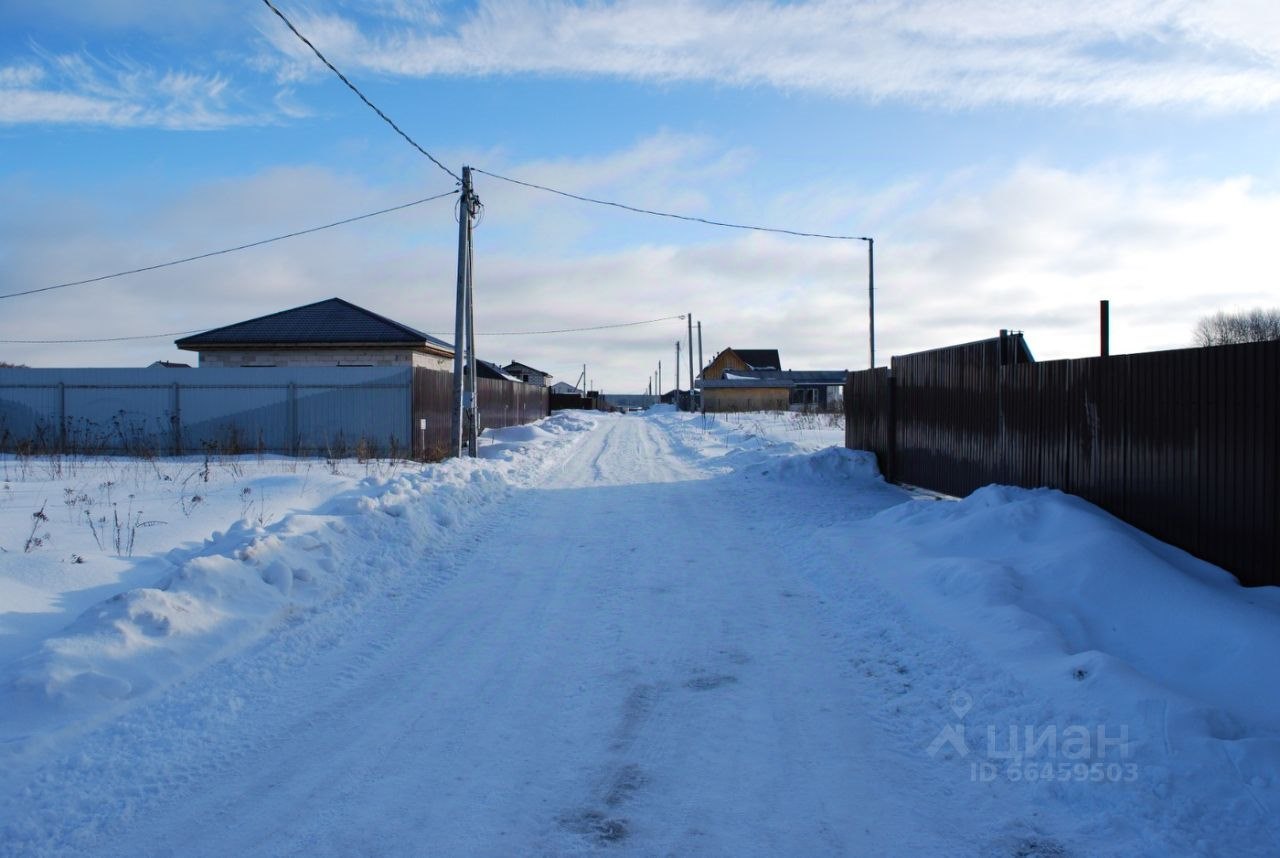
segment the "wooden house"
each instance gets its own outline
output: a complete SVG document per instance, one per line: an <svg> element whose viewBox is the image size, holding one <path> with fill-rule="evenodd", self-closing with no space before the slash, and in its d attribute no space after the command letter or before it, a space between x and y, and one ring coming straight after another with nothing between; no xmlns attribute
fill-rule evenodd
<svg viewBox="0 0 1280 858"><path fill-rule="evenodd" d="M778 349L735 349L731 347L720 351L703 370L699 377L706 380L720 380L725 378L726 373L768 370L781 370L781 363Z"/></svg>

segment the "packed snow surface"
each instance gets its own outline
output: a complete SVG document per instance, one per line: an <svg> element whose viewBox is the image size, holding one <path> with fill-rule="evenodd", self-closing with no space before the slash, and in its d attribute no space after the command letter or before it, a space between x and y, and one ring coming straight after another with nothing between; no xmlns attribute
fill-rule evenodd
<svg viewBox="0 0 1280 858"><path fill-rule="evenodd" d="M561 412L535 425L485 433L480 458L435 464L242 458L135 461L0 458L0 855L1017 855L1280 855L1280 596L1274 588L1241 589L1228 574L1136 531L1081 500L1057 492L989 486L960 501L886 485L869 453L841 449L842 429L827 416L764 414L702 417L659 407L639 416Z"/></svg>

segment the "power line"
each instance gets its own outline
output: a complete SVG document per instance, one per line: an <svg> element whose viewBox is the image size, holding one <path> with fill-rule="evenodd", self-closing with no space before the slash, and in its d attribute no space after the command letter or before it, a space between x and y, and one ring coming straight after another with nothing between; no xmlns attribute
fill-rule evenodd
<svg viewBox="0 0 1280 858"><path fill-rule="evenodd" d="M206 329L193 330L144 335L115 337L105 338L70 339L56 340L43 339L29 340L0 340L0 344L82 344L116 342L132 340L138 340L155 339L199 333Z"/></svg>
<svg viewBox="0 0 1280 858"><path fill-rule="evenodd" d="M263 0L266 6L271 9L300 40L350 89L370 108L403 138L422 154L460 183L461 178L438 160L414 140L380 109L367 98L333 63L329 61L313 43L297 29L291 21L269 0Z"/></svg>
<svg viewBox="0 0 1280 858"><path fill-rule="evenodd" d="M29 290L0 294L0 299L11 298L93 283L134 274L150 271L251 248L332 228L408 208L458 193L455 189L447 192L389 208L345 219L335 222L229 248L208 252L193 256L106 275Z"/></svg>
<svg viewBox="0 0 1280 858"><path fill-rule="evenodd" d="M615 202L588 197L504 176L474 167L474 171L503 181L589 203L617 208L641 214L706 224L720 227L815 238L848 241L871 241L869 237L861 236L813 233L793 230L732 223L685 215L646 209Z"/></svg>
<svg viewBox="0 0 1280 858"><path fill-rule="evenodd" d="M475 336L513 336L536 335L581 332L637 326L651 324L658 322L678 319L682 320L686 317L682 314L653 319L621 323L564 329L531 331L481 332L477 332ZM432 335L447 335L447 332L433 332Z"/></svg>
<svg viewBox="0 0 1280 858"><path fill-rule="evenodd" d="M202 332L208 328L192 330L143 335L102 338L66 339L56 340L49 339L29 340L0 340L0 344L82 344L116 342L134 340L156 339L174 336L180 336ZM682 314L654 319L576 328L534 331L477 332L476 336L513 336L572 333L637 326L678 319L682 320L686 317ZM454 332L429 332L433 336L450 335Z"/></svg>

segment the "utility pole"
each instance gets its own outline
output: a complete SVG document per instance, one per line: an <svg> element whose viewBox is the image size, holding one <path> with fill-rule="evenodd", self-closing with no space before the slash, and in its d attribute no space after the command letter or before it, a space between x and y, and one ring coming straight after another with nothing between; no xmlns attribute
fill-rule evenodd
<svg viewBox="0 0 1280 858"><path fill-rule="evenodd" d="M473 438L475 422L474 351L472 331L471 270L471 255L472 221L476 208L472 185L471 168L465 165L462 170L462 185L459 203L459 228L456 290L453 383L453 400L451 414L450 444L452 455L460 457L469 445L473 456L475 451Z"/></svg>
<svg viewBox="0 0 1280 858"><path fill-rule="evenodd" d="M465 412L466 428L464 434L470 457L478 457L479 408L477 374L474 313L474 298L473 279L474 269L473 218L479 206L478 198L471 194L472 205L467 217L467 317L466 321L467 335L467 398L468 406ZM469 175L469 168L463 175Z"/></svg>
<svg viewBox="0 0 1280 858"><path fill-rule="evenodd" d="M658 395L660 400L663 394L662 387L662 364L660 360L658 363Z"/></svg>
<svg viewBox="0 0 1280 858"><path fill-rule="evenodd" d="M699 353L698 364L699 368L697 377L701 378L705 365L703 361L702 334L701 320L697 323L698 335L698 355ZM700 392L699 398L700 402L700 409L705 413L705 402Z"/></svg>
<svg viewBox="0 0 1280 858"><path fill-rule="evenodd" d="M678 339L675 343L675 369L676 373L675 380L675 400L674 404L679 408L680 398L680 356L681 344Z"/></svg>
<svg viewBox="0 0 1280 858"><path fill-rule="evenodd" d="M693 345L692 322L692 315L690 312L687 316L688 322L688 358L690 393L689 403L691 412L693 409L694 374L693 369Z"/></svg>
<svg viewBox="0 0 1280 858"><path fill-rule="evenodd" d="M869 237L866 240L868 247L868 281L869 303L869 332L870 368L875 369L875 320L874 297L874 239Z"/></svg>
<svg viewBox="0 0 1280 858"><path fill-rule="evenodd" d="M705 365L703 361L702 330L703 329L700 320L697 324L698 338L698 344L699 378L701 378L701 374Z"/></svg>

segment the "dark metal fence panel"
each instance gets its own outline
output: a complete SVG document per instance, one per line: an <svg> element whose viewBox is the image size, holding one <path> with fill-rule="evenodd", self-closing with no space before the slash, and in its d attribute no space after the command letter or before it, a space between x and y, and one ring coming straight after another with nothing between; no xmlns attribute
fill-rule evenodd
<svg viewBox="0 0 1280 858"><path fill-rule="evenodd" d="M597 400L593 397L589 397L574 393L570 394L553 393L549 394L549 410L595 410L597 406Z"/></svg>
<svg viewBox="0 0 1280 858"><path fill-rule="evenodd" d="M450 436L452 425L453 373L418 367L413 371L413 403L414 451L417 456L428 459L441 459L451 454L452 448ZM548 415L549 388L540 385L479 378L477 388L480 430L530 423Z"/></svg>
<svg viewBox="0 0 1280 858"><path fill-rule="evenodd" d="M451 455L453 448L450 437L452 422L453 384L453 373L416 367L412 374L412 423L414 456L421 459L439 460Z"/></svg>
<svg viewBox="0 0 1280 858"><path fill-rule="evenodd" d="M550 392L546 386L493 379L477 379L480 415L480 429L498 428L528 423L546 416L550 413L548 408Z"/></svg>
<svg viewBox="0 0 1280 858"><path fill-rule="evenodd" d="M997 370L1000 358L999 342L993 340L892 359L895 413L894 479L911 484L926 485L948 493L962 493L996 468L995 449L999 426L1000 407Z"/></svg>
<svg viewBox="0 0 1280 858"><path fill-rule="evenodd" d="M881 367L847 374L844 393L846 442L848 448L870 451L876 455L880 470L888 479L892 479L893 468L892 455L892 410L889 402L892 395L889 368Z"/></svg>
<svg viewBox="0 0 1280 858"><path fill-rule="evenodd" d="M1029 487L1048 486L1077 494L1150 533L1232 571L1247 585L1280 583L1280 342L1260 343L1036 363L1008 364L990 341L894 358L892 380L885 383L893 398L876 399L876 377L869 372L851 374L846 389L846 443L894 462L893 478L960 496L992 481Z"/></svg>

